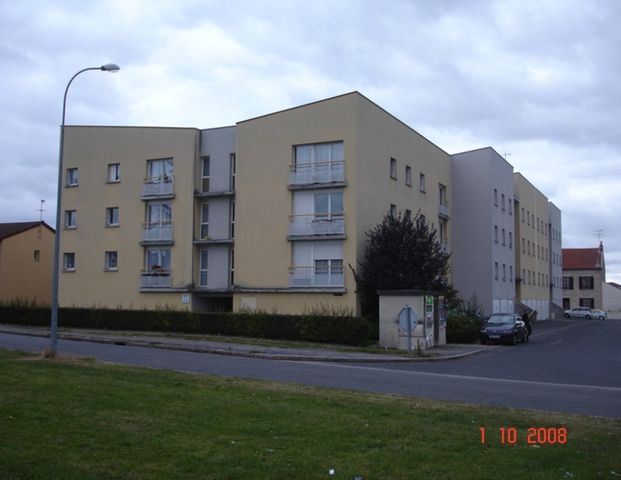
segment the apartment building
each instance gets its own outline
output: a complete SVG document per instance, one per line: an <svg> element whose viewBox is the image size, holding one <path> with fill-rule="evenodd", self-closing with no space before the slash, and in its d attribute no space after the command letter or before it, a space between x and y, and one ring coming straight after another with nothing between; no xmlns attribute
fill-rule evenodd
<svg viewBox="0 0 621 480"><path fill-rule="evenodd" d="M453 217L453 284L465 299L475 296L486 314L520 311L525 307L537 311L538 319L554 318L559 315L561 300L560 278L561 274L561 211L522 175L513 171L513 166L490 147L452 155L454 208Z"/></svg>
<svg viewBox="0 0 621 480"><path fill-rule="evenodd" d="M452 155L453 179L453 236L456 240L453 244L453 283L464 299L476 298L486 314L510 312L514 312L516 296L515 279L516 275L515 266L516 256L514 250L517 246L515 240L513 167L491 147L484 148Z"/></svg>
<svg viewBox="0 0 621 480"><path fill-rule="evenodd" d="M579 306L600 309L604 309L603 290L606 279L606 273L603 242L596 248L568 248L562 249L562 278L563 308L568 309Z"/></svg>
<svg viewBox="0 0 621 480"><path fill-rule="evenodd" d="M128 308L163 307L198 310L258 310L299 313L314 310L346 309L356 314L360 311L351 267L355 268L367 242L365 232L374 227L386 213L419 213L435 226L448 251L450 236L451 168L450 155L356 91L351 93L248 120L229 127L211 129L130 127L66 127L64 166L66 179L61 208L65 221L61 239L62 267L59 298L62 306L102 306Z"/></svg>
<svg viewBox="0 0 621 480"><path fill-rule="evenodd" d="M33 302L42 305L49 305L51 301L52 273L54 234L54 230L43 221L30 222L0 223L0 302L16 301Z"/></svg>
<svg viewBox="0 0 621 480"><path fill-rule="evenodd" d="M519 248L516 248L516 271L520 280L516 280L516 297L517 301L538 312L538 319L548 319L552 308L554 287L550 286L554 275L558 273L558 269L553 268L551 253L551 238L552 232L558 232L559 237L561 232L560 216L550 204L546 196L542 193L520 173L514 173L514 212L516 239L519 243ZM554 251L557 252L561 243L557 243ZM551 208L554 214L550 215Z"/></svg>

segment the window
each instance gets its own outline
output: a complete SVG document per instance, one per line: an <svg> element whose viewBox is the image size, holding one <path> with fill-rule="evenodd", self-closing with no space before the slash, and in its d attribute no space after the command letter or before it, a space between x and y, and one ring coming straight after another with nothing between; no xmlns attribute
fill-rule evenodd
<svg viewBox="0 0 621 480"><path fill-rule="evenodd" d="M397 206L394 204L390 204L389 215L394 218L396 218L397 214Z"/></svg>
<svg viewBox="0 0 621 480"><path fill-rule="evenodd" d="M231 201L230 208L230 238L233 239L235 238L235 211L236 205L235 201Z"/></svg>
<svg viewBox="0 0 621 480"><path fill-rule="evenodd" d="M149 273L170 274L171 256L169 248L150 248L146 250L145 263L146 269Z"/></svg>
<svg viewBox="0 0 621 480"><path fill-rule="evenodd" d="M199 287L208 287L208 249L200 249L199 282Z"/></svg>
<svg viewBox="0 0 621 480"><path fill-rule="evenodd" d="M505 211L505 194L501 194L501 207L502 211Z"/></svg>
<svg viewBox="0 0 621 480"><path fill-rule="evenodd" d="M425 174L421 173L419 177L419 188L421 192L425 193L426 191L426 185L425 178Z"/></svg>
<svg viewBox="0 0 621 480"><path fill-rule="evenodd" d="M513 282L513 266L509 266L509 281L512 282Z"/></svg>
<svg viewBox="0 0 621 480"><path fill-rule="evenodd" d="M234 153L230 153L230 191L234 191L236 187L236 154Z"/></svg>
<svg viewBox="0 0 621 480"><path fill-rule="evenodd" d="M66 210L65 213L65 220L64 227L67 229L73 229L77 228L77 211L75 210Z"/></svg>
<svg viewBox="0 0 621 480"><path fill-rule="evenodd" d="M509 232L509 248L512 249L513 245L513 237L512 232Z"/></svg>
<svg viewBox="0 0 621 480"><path fill-rule="evenodd" d="M159 159L157 160L151 160L147 161L147 172L148 180L152 183L171 183L173 178L173 159Z"/></svg>
<svg viewBox="0 0 621 480"><path fill-rule="evenodd" d="M525 212L524 207L522 207L521 212L521 220L523 224L526 221L524 220Z"/></svg>
<svg viewBox="0 0 621 480"><path fill-rule="evenodd" d="M569 276L563 276L562 279L562 288L565 290L573 290L574 288L573 277Z"/></svg>
<svg viewBox="0 0 621 480"><path fill-rule="evenodd" d="M107 178L108 183L116 183L120 182L120 165L119 163L115 163L113 164L109 164L108 167L108 180Z"/></svg>
<svg viewBox="0 0 621 480"><path fill-rule="evenodd" d="M592 289L594 288L594 284L593 277L591 276L580 276L579 279L579 289Z"/></svg>
<svg viewBox="0 0 621 480"><path fill-rule="evenodd" d="M35 262L39 262L40 260L40 250L35 250L34 249L33 258Z"/></svg>
<svg viewBox="0 0 621 480"><path fill-rule="evenodd" d="M412 217L412 211L413 210L407 209L405 211L405 217L413 218Z"/></svg>
<svg viewBox="0 0 621 480"><path fill-rule="evenodd" d="M202 158L202 192L209 192L210 184L210 158L211 157L207 156Z"/></svg>
<svg viewBox="0 0 621 480"><path fill-rule="evenodd" d="M105 271L117 271L118 269L118 252L116 251L106 251L105 254L105 262L104 267Z"/></svg>
<svg viewBox="0 0 621 480"><path fill-rule="evenodd" d="M591 309L595 308L594 302L594 298L580 298L579 301L579 305L582 307L586 307Z"/></svg>
<svg viewBox="0 0 621 480"><path fill-rule="evenodd" d="M68 168L66 171L66 185L67 187L71 187L78 186L79 181L78 174L78 168Z"/></svg>
<svg viewBox="0 0 621 480"><path fill-rule="evenodd" d="M498 243L498 226L495 225L494 228L494 242L497 243Z"/></svg>
<svg viewBox="0 0 621 480"><path fill-rule="evenodd" d="M316 277L324 277L316 282L321 285L337 285L342 284L343 266L343 259L315 259L314 264Z"/></svg>
<svg viewBox="0 0 621 480"><path fill-rule="evenodd" d="M527 225L530 225L530 213L528 210L526 214L527 216Z"/></svg>
<svg viewBox="0 0 621 480"><path fill-rule="evenodd" d="M231 248L230 253L230 286L234 286L235 274L235 259L234 250L235 249Z"/></svg>
<svg viewBox="0 0 621 480"><path fill-rule="evenodd" d="M75 271L75 253L73 252L67 252L63 253L63 271L67 272L71 272Z"/></svg>
<svg viewBox="0 0 621 480"><path fill-rule="evenodd" d="M526 239L522 238L522 253L524 254L526 253L525 246L525 240Z"/></svg>
<svg viewBox="0 0 621 480"><path fill-rule="evenodd" d="M338 142L309 144L293 146L294 163L290 168L290 174L289 178L290 184L308 184L342 182L345 180L344 149L343 141Z"/></svg>
<svg viewBox="0 0 621 480"><path fill-rule="evenodd" d="M508 211L509 215L512 215L512 201L509 197L507 204L508 202Z"/></svg>
<svg viewBox="0 0 621 480"><path fill-rule="evenodd" d="M406 165L405 170L405 182L407 186L412 186L412 180L411 167Z"/></svg>
<svg viewBox="0 0 621 480"><path fill-rule="evenodd" d="M497 206L498 206L498 190L496 189L493 190L493 195L494 205Z"/></svg>
<svg viewBox="0 0 621 480"><path fill-rule="evenodd" d="M337 192L323 192L314 194L314 206L315 220L331 220L334 216L339 217L343 217L343 194L341 190Z"/></svg>
<svg viewBox="0 0 621 480"><path fill-rule="evenodd" d="M503 264L502 269L503 273L503 277L502 280L505 281L506 281L506 264Z"/></svg>
<svg viewBox="0 0 621 480"><path fill-rule="evenodd" d="M394 158L390 158L389 168L389 172L390 178L397 180L397 160Z"/></svg>
<svg viewBox="0 0 621 480"><path fill-rule="evenodd" d="M209 237L209 204L205 201L201 206L200 229L200 240L207 240Z"/></svg>
<svg viewBox="0 0 621 480"><path fill-rule="evenodd" d="M502 232L502 245L505 246L506 244L506 233L504 228L503 227L501 234Z"/></svg>
<svg viewBox="0 0 621 480"><path fill-rule="evenodd" d="M106 226L109 227L118 227L119 225L119 207L108 207L106 210Z"/></svg>
<svg viewBox="0 0 621 480"><path fill-rule="evenodd" d="M495 279L498 280L499 278L499 266L498 262L495 262L494 265L494 271Z"/></svg>
<svg viewBox="0 0 621 480"><path fill-rule="evenodd" d="M447 223L446 219L442 218L438 218L439 228L439 241L444 245L447 241Z"/></svg>
<svg viewBox="0 0 621 480"><path fill-rule="evenodd" d="M446 191L446 186L442 184L439 184L439 204L442 205L446 205L448 204L447 200Z"/></svg>

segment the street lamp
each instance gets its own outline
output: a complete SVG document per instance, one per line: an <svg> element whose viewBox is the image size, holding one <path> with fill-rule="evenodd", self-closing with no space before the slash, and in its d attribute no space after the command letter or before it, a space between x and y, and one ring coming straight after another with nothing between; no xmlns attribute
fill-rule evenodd
<svg viewBox="0 0 621 480"><path fill-rule="evenodd" d="M60 135L58 171L57 198L56 227L54 246L52 285L51 326L49 353L52 357L56 355L58 338L59 287L60 251L61 209L63 173L64 133L65 123L66 101L69 88L75 78L82 73L91 70L99 70L113 73L119 71L120 67L115 64L111 63L96 67L90 67L82 69L73 75L66 86L63 99L62 119Z"/></svg>

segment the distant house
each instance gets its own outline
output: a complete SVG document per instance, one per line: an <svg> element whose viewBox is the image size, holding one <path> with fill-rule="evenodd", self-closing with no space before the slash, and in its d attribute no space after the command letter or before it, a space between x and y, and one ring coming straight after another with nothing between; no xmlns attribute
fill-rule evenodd
<svg viewBox="0 0 621 480"><path fill-rule="evenodd" d="M54 234L54 230L44 222L20 222L18 223L0 223L0 302L15 300L33 302L40 304L51 304L51 287Z"/></svg>
<svg viewBox="0 0 621 480"><path fill-rule="evenodd" d="M616 318L621 318L621 285L617 283L613 282L608 282L603 285L603 301L604 309L610 313Z"/></svg>
<svg viewBox="0 0 621 480"><path fill-rule="evenodd" d="M600 242L599 248L562 248L563 288L563 308L567 309L579 306L599 309L603 309L603 287L606 277L603 243Z"/></svg>

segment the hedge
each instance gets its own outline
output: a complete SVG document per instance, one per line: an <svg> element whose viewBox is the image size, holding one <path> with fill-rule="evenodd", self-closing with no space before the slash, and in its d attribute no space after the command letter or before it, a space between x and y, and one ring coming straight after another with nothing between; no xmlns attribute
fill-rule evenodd
<svg viewBox="0 0 621 480"><path fill-rule="evenodd" d="M351 345L367 345L369 341L369 324L366 319L348 316L290 315L281 314L212 312L208 313L167 310L130 310L110 309L62 308L59 312L59 327L87 328L113 330L149 331L236 336L329 343ZM4 305L0 305L0 322L19 325L46 326L50 324L50 308Z"/></svg>
<svg viewBox="0 0 621 480"><path fill-rule="evenodd" d="M480 331L482 324L480 320L462 312L450 312L447 321L447 343L472 343L480 339Z"/></svg>

